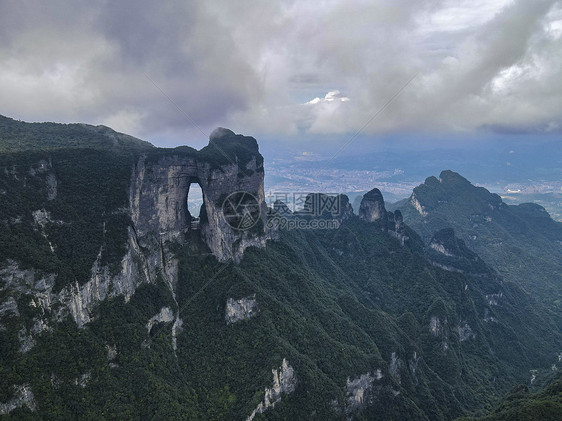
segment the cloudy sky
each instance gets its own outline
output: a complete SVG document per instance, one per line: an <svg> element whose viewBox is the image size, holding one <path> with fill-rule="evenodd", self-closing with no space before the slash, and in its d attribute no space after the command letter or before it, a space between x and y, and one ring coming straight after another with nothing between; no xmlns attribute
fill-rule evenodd
<svg viewBox="0 0 562 421"><path fill-rule="evenodd" d="M61 1L1 0L0 11L0 114L28 121L84 122L107 125L161 145L197 144L216 126L230 127L236 132L279 139L345 139L358 131L374 137L403 132L431 134L531 133L535 136L560 133L562 121L562 0L452 0L190 1Z"/></svg>

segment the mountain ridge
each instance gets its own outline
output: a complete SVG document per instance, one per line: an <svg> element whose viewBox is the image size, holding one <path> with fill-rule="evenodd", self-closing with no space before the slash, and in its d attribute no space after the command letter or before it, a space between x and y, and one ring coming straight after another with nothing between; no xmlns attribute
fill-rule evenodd
<svg viewBox="0 0 562 421"><path fill-rule="evenodd" d="M49 122L37 123L24 122L0 115L0 152L44 151L56 149L83 148L105 149L109 148L118 149L142 150L155 147L150 143L126 134L117 132L107 126L101 125L96 126L80 123L70 123L66 124Z"/></svg>
<svg viewBox="0 0 562 421"><path fill-rule="evenodd" d="M466 415L485 415L496 401L516 383L529 381L531 369L549 369L562 347L562 341L550 314L515 283L506 280L467 246L454 229L432 234L435 247L427 246L409 225L406 213L387 211L380 190L365 195L357 216L346 197L338 197L342 208L325 212L320 205L328 198L320 193L308 193L304 212L289 213L279 202L274 210L262 210L264 167L256 139L220 129L203 150L152 148L115 154L114 150L61 149L0 155L6 171L0 172L0 415L11 418L102 419L133 419L157 417L168 419L394 419L447 420ZM293 230L270 227L268 218L241 233L227 227L220 209L227 195L239 189L256 197L260 217L274 216L312 221L320 219L339 222L334 228ZM200 224L191 225L192 217L183 207L191 181L200 183L206 200ZM251 214L256 205L239 200ZM549 225L537 217L545 230Z"/></svg>
<svg viewBox="0 0 562 421"><path fill-rule="evenodd" d="M421 234L426 244L436 231L445 228L453 228L469 247L482 257L486 262L499 270L503 277L520 285L534 294L562 317L562 303L559 298L562 292L562 268L559 257L562 253L562 223L552 220L544 208L534 204L508 205L503 202L501 197L482 187L473 186L468 180L450 170L441 172L440 178L428 177L424 183L415 188L410 197L392 206L402 211L405 221Z"/></svg>

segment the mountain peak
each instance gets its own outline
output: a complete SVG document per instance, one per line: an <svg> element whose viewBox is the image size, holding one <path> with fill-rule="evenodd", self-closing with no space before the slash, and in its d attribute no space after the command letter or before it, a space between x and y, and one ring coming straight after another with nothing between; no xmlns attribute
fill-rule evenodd
<svg viewBox="0 0 562 421"><path fill-rule="evenodd" d="M468 180L460 175L460 174L450 170L446 170L442 171L439 177L439 182L445 184L451 184L456 183L456 184L460 183L468 185L472 184L468 181Z"/></svg>
<svg viewBox="0 0 562 421"><path fill-rule="evenodd" d="M378 188L374 188L368 192L364 195L360 205L359 212L359 217L365 221L372 222L380 220L386 217L386 212L384 200L381 192Z"/></svg>
<svg viewBox="0 0 562 421"><path fill-rule="evenodd" d="M384 202L383 197L381 192L378 188L374 188L368 192L363 197L369 200L375 200L379 201L379 200Z"/></svg>
<svg viewBox="0 0 562 421"><path fill-rule="evenodd" d="M235 133L231 130L226 128L220 127L218 127L211 133L209 137L210 141L221 139L226 137L230 137L235 136Z"/></svg>
<svg viewBox="0 0 562 421"><path fill-rule="evenodd" d="M424 184L428 186L434 185L435 186L439 186L441 180L437 178L434 176L430 176L425 179Z"/></svg>

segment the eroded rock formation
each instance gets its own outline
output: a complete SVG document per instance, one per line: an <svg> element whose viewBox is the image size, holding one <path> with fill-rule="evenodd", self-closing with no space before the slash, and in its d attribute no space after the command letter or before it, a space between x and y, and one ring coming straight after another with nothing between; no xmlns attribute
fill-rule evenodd
<svg viewBox="0 0 562 421"><path fill-rule="evenodd" d="M29 384L23 384L25 385L14 386L14 397L5 403L0 403L0 415L5 415L9 413L13 410L20 407L27 406L28 409L33 412L36 410L37 404L33 393Z"/></svg>
<svg viewBox="0 0 562 421"><path fill-rule="evenodd" d="M270 408L273 408L277 403L281 401L283 394L289 394L295 391L297 383L297 378L293 368L284 357L281 367L272 370L273 378L272 388L265 388L264 400L258 404L258 405L247 419L246 421L252 421L257 414L261 414Z"/></svg>
<svg viewBox="0 0 562 421"><path fill-rule="evenodd" d="M403 221L402 213L398 210L395 212L387 211L385 207L384 199L379 189L375 188L363 195L359 210L359 218L372 223L378 223L380 226L382 231L395 238L396 238L403 246L408 239Z"/></svg>
<svg viewBox="0 0 562 421"><path fill-rule="evenodd" d="M257 314L257 307L256 296L254 293L253 295L246 297L238 299L228 298L226 303L225 312L225 319L228 325L236 322L249 319Z"/></svg>
<svg viewBox="0 0 562 421"><path fill-rule="evenodd" d="M363 196L359 210L359 217L364 220L370 222L385 220L387 212L385 208L384 200L382 194L378 188L374 188Z"/></svg>
<svg viewBox="0 0 562 421"><path fill-rule="evenodd" d="M80 328L90 322L97 303L111 297L122 296L127 302L143 282L155 282L159 275L168 285L175 301L178 264L171 249L174 245L185 243L190 230L194 230L187 203L190 185L197 182L203 191L203 207L201 211L201 220L196 229L203 243L218 260L239 262L245 249L250 246L264 247L266 241L265 222L266 214L263 161L255 138L234 134L231 130L219 128L211 134L208 146L199 151L188 147L169 149L148 149L139 155L131 171L129 194L129 207L117 211L130 214L131 222L128 231L127 246L118 271L113 273L102 263L103 245L92 265L90 277L86 282L69 283L56 293L54 286L57 273L45 274L33 269L21 270L17 262L10 260L0 271L0 278L4 281L1 289L10 288L16 296L27 294L33 296L32 306L40 308L45 321L58 322L69 314ZM32 212L34 227L43 234L54 252L44 229L47 224L61 226L67 222L53 220L45 208ZM1 314L19 314L17 305L13 299L0 303ZM25 351L34 345L33 335L40 332L22 331L21 336ZM54 174L48 161L41 161L32 169L34 173ZM56 195L57 181L47 180L47 200L53 200ZM181 329L182 322L178 315L176 302L173 330L174 334ZM224 203L229 203L230 215L224 215ZM228 201L231 194L235 194L233 200Z"/></svg>
<svg viewBox="0 0 562 421"><path fill-rule="evenodd" d="M266 209L264 193L264 176L263 161L255 138L238 135L227 129L220 128L211 133L209 146L199 151L183 147L142 156L134 169L131 186L131 216L140 246L157 251L163 242L170 241L183 242L186 233L189 229L192 218L187 208L187 201L190 185L195 182L200 185L203 195L203 205L199 228L203 241L220 261L239 261L245 249L250 246L265 247L265 227ZM237 196L230 215L225 218L223 210L231 194L245 193L244 197Z"/></svg>

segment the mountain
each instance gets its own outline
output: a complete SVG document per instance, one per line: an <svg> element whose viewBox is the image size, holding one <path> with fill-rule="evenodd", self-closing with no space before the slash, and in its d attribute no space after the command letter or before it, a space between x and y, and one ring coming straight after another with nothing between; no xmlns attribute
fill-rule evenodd
<svg viewBox="0 0 562 421"><path fill-rule="evenodd" d="M504 279L518 284L539 301L557 314L558 320L562 320L562 223L552 220L543 207L529 203L514 206L505 204L499 196L491 193L484 188L475 186L459 174L452 171L443 171L438 178L428 177L423 184L415 188L410 198L397 203L395 207L402 211L405 221L420 234L427 244L436 231L446 228L452 228L459 237L487 263L496 269Z"/></svg>
<svg viewBox="0 0 562 421"><path fill-rule="evenodd" d="M385 139L376 138L355 139L353 148L346 149L341 155L336 153L336 148L330 152L330 145L323 143L318 151L308 142L283 147L277 139L262 142L262 151L268 160L268 171L266 177L266 191L306 188L347 192L356 210L359 206L360 196L355 207L355 198L376 186L382 191L387 201L395 202L409 196L414 188L430 174L438 174L444 168L452 168L473 182L501 195L507 204L518 204L526 202L535 202L545 207L555 220L562 221L562 158L559 141L555 136L483 136L478 139L464 140L460 138L441 140L422 138L417 133L413 139L403 136Z"/></svg>
<svg viewBox="0 0 562 421"><path fill-rule="evenodd" d="M435 230L427 244L405 221L400 211L388 211L378 188L365 194L355 214L347 197L309 193L301 210L293 213L281 202L267 210L263 193L264 165L256 140L221 128L211 134L208 146L199 151L188 147L161 149L121 137L122 143L91 138L89 126L76 138L56 137L68 129L68 125L37 125L18 122L21 139L32 139L24 152L18 146L0 155L0 414L5 419L376 419L450 420L457 417L486 415L497 401L517 383L530 383L532 370L557 367L562 337L549 311L532 299L519 285L504 278L451 229ZM186 203L192 183L200 184L204 198L199 221L190 215ZM537 216L537 222L548 232L549 222ZM55 140L46 148L40 140L52 136ZM11 134L12 145L26 144Z"/></svg>
<svg viewBox="0 0 562 421"><path fill-rule="evenodd" d="M553 382L539 392L533 394L529 392L529 388L525 385L519 385L514 387L503 399L490 415L478 419L472 418L467 418L462 420L469 421L533 421L539 419L543 421L555 421L559 420L562 413L562 376L559 375Z"/></svg>
<svg viewBox="0 0 562 421"><path fill-rule="evenodd" d="M117 132L105 126L93 126L85 124L34 123L29 123L16 120L0 115L0 153L62 149L77 149L82 148L108 150L142 150L154 147L150 143L122 133Z"/></svg>

